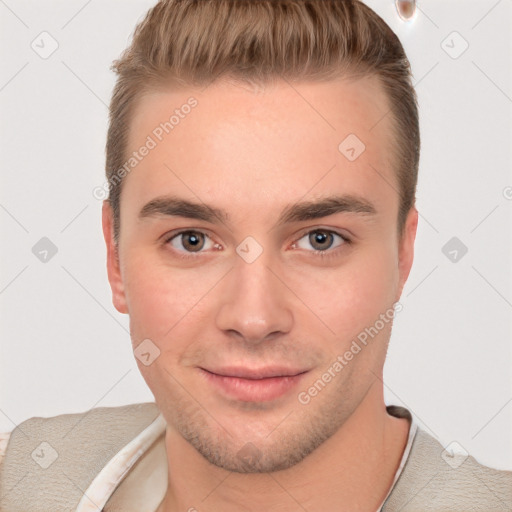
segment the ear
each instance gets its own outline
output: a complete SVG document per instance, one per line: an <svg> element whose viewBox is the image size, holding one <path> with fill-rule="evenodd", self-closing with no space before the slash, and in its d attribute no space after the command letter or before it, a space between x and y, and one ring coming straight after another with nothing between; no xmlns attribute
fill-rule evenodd
<svg viewBox="0 0 512 512"><path fill-rule="evenodd" d="M124 288L120 267L118 248L114 242L113 219L113 212L109 201L104 199L102 209L102 227L107 249L107 268L108 278L112 292L112 299L115 309L121 313L128 313Z"/></svg>
<svg viewBox="0 0 512 512"><path fill-rule="evenodd" d="M418 220L418 210L413 206L408 213L402 235L399 241L399 263L399 280L396 301L398 301L402 293L403 288L409 275L412 265L414 257L414 245L416 236Z"/></svg>

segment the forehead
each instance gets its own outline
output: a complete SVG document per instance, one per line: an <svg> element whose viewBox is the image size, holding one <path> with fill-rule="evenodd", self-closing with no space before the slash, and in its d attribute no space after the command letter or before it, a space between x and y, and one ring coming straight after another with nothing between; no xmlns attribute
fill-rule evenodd
<svg viewBox="0 0 512 512"><path fill-rule="evenodd" d="M225 81L216 82L203 90L194 88L152 91L141 98L135 109L129 133L128 155L151 142L152 149L137 163L125 178L123 195L138 203L152 199L155 195L178 190L189 197L206 195L214 201L235 200L234 193L238 193L255 207L267 207L271 204L278 205L280 198L298 199L308 192L321 194L337 187L348 193L373 195L376 203L389 201L397 194L391 154L392 140L388 100L376 78L366 77L355 81L339 80L293 83L283 81L261 88ZM390 194L378 194L386 180L391 186Z"/></svg>

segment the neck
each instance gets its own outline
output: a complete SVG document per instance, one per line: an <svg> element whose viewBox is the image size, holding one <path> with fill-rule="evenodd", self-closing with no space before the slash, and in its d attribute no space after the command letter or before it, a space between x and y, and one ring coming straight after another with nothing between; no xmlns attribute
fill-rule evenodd
<svg viewBox="0 0 512 512"><path fill-rule="evenodd" d="M260 474L245 474L230 472L209 463L172 428L168 428L166 434L166 446L168 462L168 491L157 512L175 512L183 510L237 512L242 508L248 511L288 512L303 509L312 512L331 510L334 502L338 511L359 511L376 510L383 501L391 486L405 448L410 425L407 420L393 417L387 414L382 395L382 386L374 385L354 412L338 431L301 462L286 470Z"/></svg>

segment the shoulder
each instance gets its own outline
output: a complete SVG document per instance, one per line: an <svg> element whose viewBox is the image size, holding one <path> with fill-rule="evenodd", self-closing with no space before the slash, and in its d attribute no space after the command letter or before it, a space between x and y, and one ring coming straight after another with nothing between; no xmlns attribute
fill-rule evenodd
<svg viewBox="0 0 512 512"><path fill-rule="evenodd" d="M455 453L444 448L439 441L423 430L418 428L405 466L382 510L388 512L399 510L403 512L421 511L458 511L463 510L486 511L512 511L512 471L499 470L481 464L474 458L466 453Z"/></svg>
<svg viewBox="0 0 512 512"><path fill-rule="evenodd" d="M155 403L149 402L115 407L98 407L84 412L47 417L33 417L21 423L8 434L4 435L3 448L4 454L0 466L0 510L25 511L48 509L68 510L71 502L76 507L82 496L82 492L113 456L154 421L161 414Z"/></svg>

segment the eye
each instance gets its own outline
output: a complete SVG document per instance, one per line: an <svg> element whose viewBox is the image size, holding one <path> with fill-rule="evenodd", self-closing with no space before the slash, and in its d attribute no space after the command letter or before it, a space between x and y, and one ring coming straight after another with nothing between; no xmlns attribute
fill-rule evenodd
<svg viewBox="0 0 512 512"><path fill-rule="evenodd" d="M315 252L327 251L329 249L334 249L346 243L350 243L350 240L338 233L324 229L317 229L307 233L296 242L293 245L294 248L298 247L299 248L308 250L312 247Z"/></svg>
<svg viewBox="0 0 512 512"><path fill-rule="evenodd" d="M183 231L174 235L167 239L166 243L169 243L176 251L194 253L201 252L203 248L206 250L211 249L216 246L209 236L199 231L187 230L189 231Z"/></svg>

